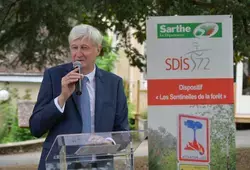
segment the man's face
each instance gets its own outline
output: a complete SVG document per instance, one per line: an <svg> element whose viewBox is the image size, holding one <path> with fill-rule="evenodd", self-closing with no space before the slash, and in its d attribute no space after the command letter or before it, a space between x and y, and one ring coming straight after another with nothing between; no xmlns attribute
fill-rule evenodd
<svg viewBox="0 0 250 170"><path fill-rule="evenodd" d="M100 54L101 46L97 47L89 38L80 38L70 42L70 48L72 60L73 62L78 60L79 61L81 62L83 69L86 69L86 71L93 71L90 69L93 69L95 63L96 57Z"/></svg>

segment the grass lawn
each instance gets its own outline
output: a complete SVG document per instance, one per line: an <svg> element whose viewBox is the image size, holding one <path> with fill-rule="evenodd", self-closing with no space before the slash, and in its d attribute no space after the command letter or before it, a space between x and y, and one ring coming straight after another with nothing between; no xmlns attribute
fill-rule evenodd
<svg viewBox="0 0 250 170"><path fill-rule="evenodd" d="M250 148L240 148L242 149L237 149L237 159L236 157L237 163L237 170L249 170L250 168ZM148 160L147 157L137 157L135 160L135 170L147 170L147 164ZM29 166L19 166L5 167L1 167L0 170L37 170L37 165L31 165Z"/></svg>

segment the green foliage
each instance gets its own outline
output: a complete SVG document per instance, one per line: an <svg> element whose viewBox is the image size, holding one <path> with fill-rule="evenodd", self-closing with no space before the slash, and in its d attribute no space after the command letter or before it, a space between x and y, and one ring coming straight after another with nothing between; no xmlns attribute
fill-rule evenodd
<svg viewBox="0 0 250 170"><path fill-rule="evenodd" d="M130 130L135 130L135 106L134 104L130 102L129 93L129 82L125 80L123 80L123 84L125 93L127 99L128 111L128 116L129 126Z"/></svg>
<svg viewBox="0 0 250 170"><path fill-rule="evenodd" d="M5 88L10 94L10 99L0 104L0 111L1 121L3 121L0 130L0 143L5 143L23 141L31 139L35 139L28 128L20 128L18 125L18 121L16 104L16 100L18 99L29 100L30 98L30 89L26 89L26 93L21 99L18 94L18 89L14 88L15 89L9 88L6 84Z"/></svg>
<svg viewBox="0 0 250 170"><path fill-rule="evenodd" d="M130 130L135 130L135 116L134 115L135 111L135 107L128 99L127 103L128 107L128 115Z"/></svg>
<svg viewBox="0 0 250 170"><path fill-rule="evenodd" d="M18 96L16 94L17 89L10 89L8 86L8 84L5 84L3 89L0 89L1 90L5 89L6 90L9 92L9 99L6 101L0 101L0 143L4 141L3 140L8 134L11 128L11 125L13 121L13 113L15 113L15 108L12 102L12 99Z"/></svg>
<svg viewBox="0 0 250 170"><path fill-rule="evenodd" d="M1 142L4 143L15 142L24 141L32 139L35 139L35 137L31 134L29 129L27 128L20 128L18 125L18 120L17 115L16 113L12 115L12 120L11 124L12 122L10 129L11 129L8 135L7 135L3 138Z"/></svg>
<svg viewBox="0 0 250 170"><path fill-rule="evenodd" d="M147 111L143 112L140 114L140 115L142 119L147 119L148 117Z"/></svg>
<svg viewBox="0 0 250 170"><path fill-rule="evenodd" d="M211 150L211 170L215 169L222 170L227 169L227 163L231 170L236 169L236 155L235 134L236 132L234 120L233 107L232 105L212 105L214 106L210 106L212 111L212 113L197 113L198 115L205 116L210 115L211 119Z"/></svg>
<svg viewBox="0 0 250 170"><path fill-rule="evenodd" d="M98 57L97 58L96 63L98 67L109 72L112 72L114 68L115 64L115 60L116 61L118 56L117 55L116 51L113 47L112 49L112 39L110 37L106 36L104 36L103 47L102 51L102 55Z"/></svg>
<svg viewBox="0 0 250 170"><path fill-rule="evenodd" d="M176 150L169 150L168 154L165 156L165 158L164 162L166 165L166 169L177 169L177 154Z"/></svg>
<svg viewBox="0 0 250 170"><path fill-rule="evenodd" d="M152 0L140 0L134 1L121 0L117 1L105 0L80 1L80 0L73 1L61 0L60 3L57 1L45 0L41 1L29 0L18 1L6 0L0 3L0 59L4 59L6 66L21 64L29 69L33 66L40 69L48 64L56 64L64 62L67 56L68 42L67 37L71 28L74 23L84 23L93 25L100 29L105 34L106 30L111 30L119 35L120 40L119 47L124 48L131 65L136 66L142 71L146 65L145 61L146 57L144 54L140 54L138 50L133 46L130 40L131 34L141 44L145 42L146 38L146 20L148 16L163 16L184 15L212 15L229 14L233 15L234 52L235 62L239 61L243 56L250 57L250 29L249 25L250 19L249 1L244 0L240 1L230 0L225 1L219 0L211 0L211 4L204 0ZM16 58L12 61L7 57L10 53L15 54ZM131 32L130 28L134 28L135 32Z"/></svg>
<svg viewBox="0 0 250 170"><path fill-rule="evenodd" d="M149 129L149 136L148 140L149 144L149 169L159 170L172 169L177 169L177 160L176 151L177 139L170 133L165 130L165 128L161 127L157 130Z"/></svg>
<svg viewBox="0 0 250 170"><path fill-rule="evenodd" d="M10 127L11 121L12 123L11 117L12 116L10 116L13 110L13 107L11 107L8 101L6 102L1 102L0 105L0 144L3 139L8 133Z"/></svg>
<svg viewBox="0 0 250 170"><path fill-rule="evenodd" d="M150 149L149 152L149 158L148 156L149 164L149 169L159 170L163 169L161 167L162 165L160 163L160 157L157 152L156 153L154 149Z"/></svg>

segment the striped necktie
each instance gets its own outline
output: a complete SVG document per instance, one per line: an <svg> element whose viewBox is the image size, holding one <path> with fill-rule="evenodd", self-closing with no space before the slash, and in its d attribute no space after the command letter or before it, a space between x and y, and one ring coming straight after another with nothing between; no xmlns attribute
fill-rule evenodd
<svg viewBox="0 0 250 170"><path fill-rule="evenodd" d="M91 118L90 103L90 99L89 94L87 88L87 84L88 78L86 75L83 79L82 84L82 93L80 103L81 101L81 106L82 122L82 132L85 133L91 133Z"/></svg>

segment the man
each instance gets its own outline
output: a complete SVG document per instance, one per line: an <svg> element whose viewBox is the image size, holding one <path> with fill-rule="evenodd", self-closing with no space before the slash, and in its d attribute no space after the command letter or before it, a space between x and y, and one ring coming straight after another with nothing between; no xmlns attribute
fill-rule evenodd
<svg viewBox="0 0 250 170"><path fill-rule="evenodd" d="M85 133L94 132L129 131L128 115L127 100L124 91L122 79L114 74L99 69L95 64L96 58L100 53L102 46L101 46L103 38L100 32L95 28L89 25L81 24L73 28L69 35L69 43L72 62L47 69L44 73L43 79L35 106L31 117L30 118L30 129L32 134L37 137L40 137L48 132L47 137L43 145L43 148L38 170L45 170L45 160L51 146L57 135L64 134ZM86 83L83 87L82 93L80 96L75 94L76 84L80 79L84 82L83 80L86 79ZM78 73L78 68L74 69L73 64L76 60L81 62L83 76ZM108 143L116 143L112 138L105 138L104 140Z"/></svg>

